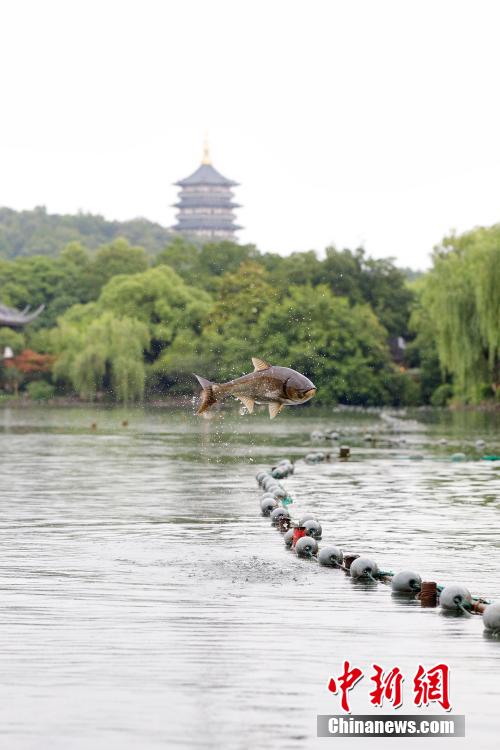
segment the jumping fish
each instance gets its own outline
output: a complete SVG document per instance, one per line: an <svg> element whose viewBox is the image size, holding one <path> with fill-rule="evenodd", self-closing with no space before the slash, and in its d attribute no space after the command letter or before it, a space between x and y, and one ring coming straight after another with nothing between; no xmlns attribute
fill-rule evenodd
<svg viewBox="0 0 500 750"><path fill-rule="evenodd" d="M202 388L200 404L196 414L201 414L218 402L231 395L240 400L244 405L250 414L254 411L254 404L268 404L270 419L275 418L285 405L296 405L305 403L315 395L316 387L308 378L296 371L287 367L273 366L258 358L252 358L254 371L239 378L220 384L214 383L195 374Z"/></svg>

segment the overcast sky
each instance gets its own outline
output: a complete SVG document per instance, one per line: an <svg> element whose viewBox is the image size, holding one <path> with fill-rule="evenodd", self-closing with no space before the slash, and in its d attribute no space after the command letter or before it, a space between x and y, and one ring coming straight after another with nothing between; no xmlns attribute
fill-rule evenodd
<svg viewBox="0 0 500 750"><path fill-rule="evenodd" d="M117 220L143 216L169 226L174 222L175 181L190 174L200 163L204 131L208 129L214 166L239 183L241 240L282 253L334 245L354 248L362 243L374 257L395 256L400 264L421 268L428 265L430 251L447 232L500 222L500 2L489 1L322 0L250 0L19 1L1 4L0 204L21 209L45 204L50 212L91 211Z"/></svg>

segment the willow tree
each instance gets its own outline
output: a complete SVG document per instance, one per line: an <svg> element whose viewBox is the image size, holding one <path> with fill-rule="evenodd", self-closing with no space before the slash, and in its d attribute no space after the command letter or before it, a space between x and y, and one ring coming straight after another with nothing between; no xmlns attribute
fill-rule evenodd
<svg viewBox="0 0 500 750"><path fill-rule="evenodd" d="M74 307L71 316L61 318L58 326L52 333L53 350L58 354L53 370L56 379L69 381L83 399L93 400L99 390L108 389L116 400L125 403L143 398L145 381L144 350L149 346L149 336L147 326L143 323L132 318L118 317L110 312L105 312L93 319L89 319L85 306L81 306L82 313L81 320L77 319Z"/></svg>
<svg viewBox="0 0 500 750"><path fill-rule="evenodd" d="M453 376L455 392L460 397L475 403L491 392L496 393L500 387L500 224L487 229L478 229L458 237L449 237L435 253L433 268L428 278L423 299L428 308L434 327L439 356L442 368Z"/></svg>

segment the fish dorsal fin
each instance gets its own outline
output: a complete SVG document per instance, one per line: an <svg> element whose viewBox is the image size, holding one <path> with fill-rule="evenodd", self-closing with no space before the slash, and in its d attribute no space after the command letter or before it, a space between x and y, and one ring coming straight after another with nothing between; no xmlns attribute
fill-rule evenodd
<svg viewBox="0 0 500 750"><path fill-rule="evenodd" d="M279 413L283 407L283 404L277 403L278 402L274 402L268 404L270 419L274 419Z"/></svg>
<svg viewBox="0 0 500 750"><path fill-rule="evenodd" d="M249 413L253 413L254 407L255 402L252 398L244 396L238 396L237 398L241 401L246 408Z"/></svg>
<svg viewBox="0 0 500 750"><path fill-rule="evenodd" d="M259 371L263 370L268 369L272 366L271 365L265 361L259 358L252 358L252 362L254 367L254 371Z"/></svg>

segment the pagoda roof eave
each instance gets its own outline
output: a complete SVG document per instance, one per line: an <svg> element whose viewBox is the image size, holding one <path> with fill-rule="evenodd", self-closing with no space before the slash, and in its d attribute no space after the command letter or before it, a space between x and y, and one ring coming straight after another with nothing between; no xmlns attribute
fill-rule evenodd
<svg viewBox="0 0 500 750"><path fill-rule="evenodd" d="M178 202L180 203L171 204L171 207L180 208L184 209L187 208L214 208L231 210L232 209L240 208L242 204L232 203L227 203L223 204L217 203L203 203L189 204L182 202Z"/></svg>
<svg viewBox="0 0 500 750"><path fill-rule="evenodd" d="M190 232L195 233L201 231L217 231L234 232L242 230L244 227L239 225L221 226L206 225L202 226L187 226L179 224L175 224L170 228L174 231L183 232Z"/></svg>
<svg viewBox="0 0 500 750"><path fill-rule="evenodd" d="M236 187L240 186L240 183L231 180L227 180L224 182L217 183L213 182L208 182L200 180L186 182L190 178L186 178L186 180L177 181L172 185L182 187L191 186L195 187L198 186L217 185L231 187Z"/></svg>
<svg viewBox="0 0 500 750"><path fill-rule="evenodd" d="M176 182L175 185L181 187L203 185L215 185L231 187L238 186L239 183L226 178L220 173L210 164L202 164L197 170L186 178Z"/></svg>

